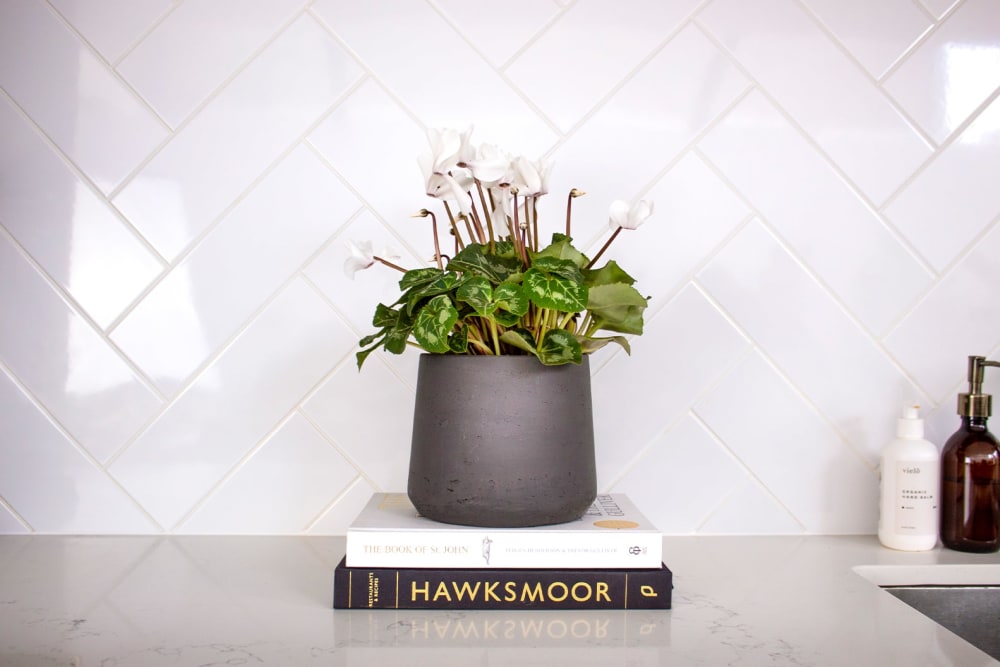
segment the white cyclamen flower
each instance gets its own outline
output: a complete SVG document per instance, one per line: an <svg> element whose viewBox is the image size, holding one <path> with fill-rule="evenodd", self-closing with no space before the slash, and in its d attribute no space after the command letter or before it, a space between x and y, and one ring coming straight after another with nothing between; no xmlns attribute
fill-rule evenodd
<svg viewBox="0 0 1000 667"><path fill-rule="evenodd" d="M620 228L631 230L637 229L653 212L653 203L645 200L641 200L634 206L630 207L628 203L622 200L616 200L611 204L610 209L609 225L612 230Z"/></svg>
<svg viewBox="0 0 1000 667"><path fill-rule="evenodd" d="M348 246L351 254L345 262L344 267L345 274L353 280L357 271L366 269L370 267L375 263L374 252L371 241L364 241L360 243L349 241Z"/></svg>

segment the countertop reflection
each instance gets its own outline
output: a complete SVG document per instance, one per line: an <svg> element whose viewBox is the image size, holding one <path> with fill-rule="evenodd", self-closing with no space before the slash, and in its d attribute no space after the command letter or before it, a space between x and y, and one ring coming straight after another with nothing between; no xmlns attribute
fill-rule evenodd
<svg viewBox="0 0 1000 667"><path fill-rule="evenodd" d="M966 578L997 575L999 555L970 555L942 550L913 554L883 550L873 537L666 537L666 562L675 573L672 611L487 611L332 610L332 571L345 551L342 537L106 537L0 536L0 664L7 666L65 665L115 667L177 665L519 665L685 665L1000 664L878 588L869 578L924 578L927 572L962 572Z"/></svg>

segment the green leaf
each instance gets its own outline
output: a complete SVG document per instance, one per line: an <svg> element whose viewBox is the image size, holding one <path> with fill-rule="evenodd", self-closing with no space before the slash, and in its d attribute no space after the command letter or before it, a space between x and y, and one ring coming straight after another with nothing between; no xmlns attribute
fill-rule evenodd
<svg viewBox="0 0 1000 667"><path fill-rule="evenodd" d="M520 272L522 268L520 260L515 257L488 253L488 246L481 244L469 244L450 260L447 267L449 271L457 271L485 277L495 284L501 283Z"/></svg>
<svg viewBox="0 0 1000 667"><path fill-rule="evenodd" d="M499 309L515 315L519 317L525 315L529 308L530 303L528 298L522 285L511 283L504 283L493 289L493 299Z"/></svg>
<svg viewBox="0 0 1000 667"><path fill-rule="evenodd" d="M530 331L520 328L506 331L500 336L500 341L510 346L524 351L537 356L537 351L534 338Z"/></svg>
<svg viewBox="0 0 1000 667"><path fill-rule="evenodd" d="M463 324L459 326L461 328L448 336L448 343L449 351L456 354L466 354L468 347L468 327Z"/></svg>
<svg viewBox="0 0 1000 667"><path fill-rule="evenodd" d="M546 365L560 365L568 363L580 364L582 360L582 348L574 335L562 329L554 329L546 332L537 353L539 360Z"/></svg>
<svg viewBox="0 0 1000 667"><path fill-rule="evenodd" d="M380 303L377 306L372 322L373 326L380 328L395 325L397 321L398 311Z"/></svg>
<svg viewBox="0 0 1000 667"><path fill-rule="evenodd" d="M448 334L458 320L458 312L447 295L442 294L434 297L419 310L413 329L413 334L417 341L426 351L434 353L444 353L449 351Z"/></svg>
<svg viewBox="0 0 1000 667"><path fill-rule="evenodd" d="M391 327L385 327L386 335L383 347L385 350L394 354L401 354L405 351L409 337L412 331L414 324L414 320L406 310L402 309L397 312L397 316L395 321Z"/></svg>
<svg viewBox="0 0 1000 667"><path fill-rule="evenodd" d="M367 358L378 346L377 345L364 349L356 353L357 367L360 372L364 362Z"/></svg>
<svg viewBox="0 0 1000 667"><path fill-rule="evenodd" d="M562 312L580 312L587 307L588 299L588 290L586 286L558 276L550 276L533 267L526 272L524 278L524 287L530 300L538 306Z"/></svg>
<svg viewBox="0 0 1000 667"><path fill-rule="evenodd" d="M420 306L425 300L440 294L446 294L452 291L459 284L460 280L458 275L452 272L439 274L435 279L427 283L412 288L408 293L404 295L407 305L407 311L412 315Z"/></svg>
<svg viewBox="0 0 1000 667"><path fill-rule="evenodd" d="M536 256L532 262L532 268L538 270L550 275L559 276L580 284L584 282L583 274L578 266L569 260L552 257L542 257Z"/></svg>
<svg viewBox="0 0 1000 667"><path fill-rule="evenodd" d="M597 328L626 334L641 334L643 329L643 313L648 304L646 299L634 287L622 283L607 285L600 285L590 288L587 307Z"/></svg>
<svg viewBox="0 0 1000 667"><path fill-rule="evenodd" d="M399 282L400 290L405 291L418 286L426 284L432 281L444 273L440 269L430 267L426 268L408 270L403 276Z"/></svg>
<svg viewBox="0 0 1000 667"><path fill-rule="evenodd" d="M547 257L568 260L579 268L584 267L589 261L586 257L572 245L572 239L564 234L554 233L551 244L537 253L534 258Z"/></svg>
<svg viewBox="0 0 1000 667"><path fill-rule="evenodd" d="M619 283L623 283L627 285L633 285L635 280L620 267L614 260L609 260L605 266L600 269L584 271L585 283L590 287Z"/></svg>
<svg viewBox="0 0 1000 667"><path fill-rule="evenodd" d="M456 293L456 299L469 304L478 314L488 317L496 307L493 303L493 291L491 283L486 277L476 276L465 281L458 289Z"/></svg>
<svg viewBox="0 0 1000 667"><path fill-rule="evenodd" d="M363 348L373 344L380 339L387 333L386 328L382 328L377 332L364 337L359 341L358 345Z"/></svg>
<svg viewBox="0 0 1000 667"><path fill-rule="evenodd" d="M521 317L513 313L498 309L491 316L496 323L503 327L516 327L520 322Z"/></svg>
<svg viewBox="0 0 1000 667"><path fill-rule="evenodd" d="M584 354L589 354L594 352L613 342L621 346L627 354L632 353L628 339L623 336L602 337L596 338L589 338L578 336L578 341L581 345L582 350Z"/></svg>

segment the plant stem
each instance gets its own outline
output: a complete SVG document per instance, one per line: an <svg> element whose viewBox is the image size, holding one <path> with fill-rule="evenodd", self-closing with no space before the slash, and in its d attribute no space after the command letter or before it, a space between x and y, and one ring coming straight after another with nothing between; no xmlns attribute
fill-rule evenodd
<svg viewBox="0 0 1000 667"><path fill-rule="evenodd" d="M465 245L458 228L457 221L451 210L450 206L446 200L441 200L449 217L452 229L452 232L456 240L456 246L464 249Z"/></svg>
<svg viewBox="0 0 1000 667"><path fill-rule="evenodd" d="M384 265L397 270L403 273L407 273L407 270L389 261L377 256L373 256L373 259L383 264Z"/></svg>
<svg viewBox="0 0 1000 667"><path fill-rule="evenodd" d="M534 248L537 253L539 246L539 231L537 207L537 195L532 197L531 201L532 203L532 215L534 226L533 225Z"/></svg>
<svg viewBox="0 0 1000 667"><path fill-rule="evenodd" d="M492 217L493 209L487 206L482 184L478 179L475 181L486 220L488 229L490 252L495 252L495 241L494 230L492 222Z"/></svg>
<svg viewBox="0 0 1000 667"><path fill-rule="evenodd" d="M618 227L597 253L584 268L589 270L603 254L622 230L622 227Z"/></svg>

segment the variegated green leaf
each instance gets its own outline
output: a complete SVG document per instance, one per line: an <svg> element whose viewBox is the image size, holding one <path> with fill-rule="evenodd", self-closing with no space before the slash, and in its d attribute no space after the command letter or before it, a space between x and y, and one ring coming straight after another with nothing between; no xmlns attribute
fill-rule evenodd
<svg viewBox="0 0 1000 667"><path fill-rule="evenodd" d="M582 271L573 261L569 260L552 257L536 256L532 263L532 268L551 275L562 277L574 282L583 284L584 280Z"/></svg>
<svg viewBox="0 0 1000 667"><path fill-rule="evenodd" d="M462 324L459 329L450 335L449 334L448 341L449 351L456 354L466 354L468 347L468 327Z"/></svg>
<svg viewBox="0 0 1000 667"><path fill-rule="evenodd" d="M527 313L529 306L529 300L522 285L511 283L504 283L497 286L493 291L493 299L499 309L506 311L519 317Z"/></svg>
<svg viewBox="0 0 1000 667"><path fill-rule="evenodd" d="M431 299L424 307L419 310L413 329L413 334L417 341L426 351L434 353L444 353L449 351L448 336L458 317L458 312L447 295L439 295Z"/></svg>
<svg viewBox="0 0 1000 667"><path fill-rule="evenodd" d="M406 291L414 287L426 284L431 282L437 278L443 273L440 269L429 267L428 268L414 269L406 272L400 280L399 283L400 290Z"/></svg>
<svg viewBox="0 0 1000 667"><path fill-rule="evenodd" d="M517 258L487 253L488 246L480 244L469 244L456 255L448 264L449 271L456 271L488 278L494 284L500 283L519 273L522 269L521 262Z"/></svg>
<svg viewBox="0 0 1000 667"><path fill-rule="evenodd" d="M582 348L574 335L562 329L554 329L547 332L544 336L541 344L538 349L537 356L544 365L560 365L568 363L580 364L582 360Z"/></svg>
<svg viewBox="0 0 1000 667"><path fill-rule="evenodd" d="M526 272L524 278L524 285L526 293L530 300L538 306L562 312L580 312L586 308L588 299L588 290L583 284L577 283L562 277L548 275L538 270L533 267Z"/></svg>
<svg viewBox="0 0 1000 667"><path fill-rule="evenodd" d="M388 326L395 326L397 319L398 311L380 303L377 306L372 322L373 326L380 328Z"/></svg>
<svg viewBox="0 0 1000 667"><path fill-rule="evenodd" d="M463 282L456 292L456 299L469 304L477 313L484 316L488 316L496 307L493 303L493 290L490 281L484 277L479 276L475 276Z"/></svg>

